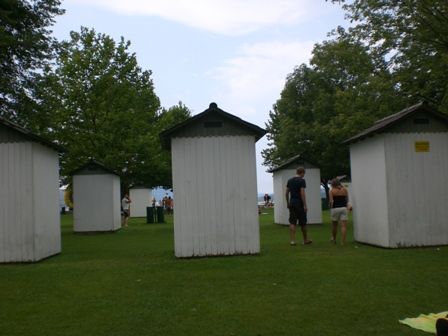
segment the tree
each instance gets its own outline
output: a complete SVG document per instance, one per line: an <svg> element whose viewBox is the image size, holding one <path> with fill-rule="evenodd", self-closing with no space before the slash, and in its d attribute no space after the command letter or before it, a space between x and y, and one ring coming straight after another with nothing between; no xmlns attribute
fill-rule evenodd
<svg viewBox="0 0 448 336"><path fill-rule="evenodd" d="M267 125L271 147L263 152L266 165L272 166L292 155L301 154L321 166L323 176L330 177L349 172L348 149L341 141L371 125L375 120L422 100L428 101L442 112L448 112L448 87L446 80L448 73L448 2L444 0L397 0L393 1L373 0L355 0L342 6L353 24L347 31L339 27L330 35L334 38L315 46L310 66L301 65L288 77L280 98L274 106ZM344 0L333 0L332 2L344 3Z"/></svg>
<svg viewBox="0 0 448 336"><path fill-rule="evenodd" d="M191 117L191 110L187 107L180 101L178 104L171 107L167 109L163 108L158 121L158 125L159 133L177 124L182 122ZM171 154L169 151L162 149L160 141L158 143L158 148L160 159L158 160L159 166L159 170L161 173L161 179L164 183L159 184L165 187L172 187L172 177Z"/></svg>
<svg viewBox="0 0 448 336"><path fill-rule="evenodd" d="M170 184L169 163L161 151L158 134L171 120L175 121L182 117L177 111L161 111L159 100L155 93L150 71L144 71L138 66L136 56L128 51L131 42L122 39L117 43L106 34L98 34L92 29L82 27L80 32L70 32L71 40L62 42L54 65L46 67L44 74L40 78L38 96L42 105L32 117L32 124L36 132L55 140L68 150L61 157L61 175L66 177L78 166L92 157L121 173L123 185L142 184L150 186L166 185Z"/></svg>
<svg viewBox="0 0 448 336"><path fill-rule="evenodd" d="M339 29L338 38L315 45L309 67L303 64L297 68L288 77L280 98L270 113L270 119L266 125L271 146L262 153L266 165L273 167L282 161L301 153L305 159L318 165L321 169L322 176L329 178L344 174L349 174L349 162L348 147L341 144L344 140L370 126L376 120L404 106L406 100L397 98L397 92L385 63L371 55L363 44L352 39L343 29Z"/></svg>
<svg viewBox="0 0 448 336"><path fill-rule="evenodd" d="M27 111L33 108L34 100L35 78L36 72L42 69L48 60L52 58L55 40L50 36L51 32L48 28L53 24L56 16L64 13L63 9L59 9L60 0L2 0L0 5L0 115L26 125Z"/></svg>
<svg viewBox="0 0 448 336"><path fill-rule="evenodd" d="M374 52L382 55L388 59L388 64L393 74L394 79L402 94L423 99L430 102L441 111L448 112L448 86L445 81L448 74L448 0L404 0L388 1L376 0L370 1L356 0L349 4L344 5L348 17L355 25L349 31L350 35L365 43Z"/></svg>

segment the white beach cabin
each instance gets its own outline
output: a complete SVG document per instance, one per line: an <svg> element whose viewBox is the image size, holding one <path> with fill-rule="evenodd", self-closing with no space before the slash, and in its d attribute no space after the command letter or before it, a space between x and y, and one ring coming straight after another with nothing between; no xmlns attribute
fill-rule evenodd
<svg viewBox="0 0 448 336"><path fill-rule="evenodd" d="M268 171L273 174L273 185L275 202L274 209L274 221L276 224L289 225L289 211L287 207L285 195L287 182L292 177L296 175L296 169L300 166L305 167L305 173L306 189L305 189L308 211L307 216L308 224L322 224L322 205L320 187L321 184L320 169L314 165L304 160L300 154L289 159L283 163Z"/></svg>
<svg viewBox="0 0 448 336"><path fill-rule="evenodd" d="M257 204L257 189L255 143L267 132L263 129L245 121L218 108L215 103L211 103L208 109L165 131L160 134L164 148L171 148L172 162L173 190L175 202L174 223L175 255L179 257L208 256L246 254L256 254L260 252L259 222Z"/></svg>
<svg viewBox="0 0 448 336"><path fill-rule="evenodd" d="M350 155L351 163L354 233L356 241L389 248L440 245L448 245L448 201L447 197L448 175L448 116L438 112L424 103L420 103L378 121L372 127L345 141L350 145Z"/></svg>
<svg viewBox="0 0 448 336"><path fill-rule="evenodd" d="M130 210L130 217L146 217L147 213L147 207L151 207L152 193L152 189L144 186L134 186L129 189L129 195L132 202Z"/></svg>
<svg viewBox="0 0 448 336"><path fill-rule="evenodd" d="M118 230L121 226L121 220L120 179L119 175L111 169L94 160L90 160L89 162L72 172L73 180L73 211L74 231L79 233L86 232L105 232Z"/></svg>
<svg viewBox="0 0 448 336"><path fill-rule="evenodd" d="M34 262L59 253L61 249L60 215L59 198L59 171L58 152L60 148L55 144L33 134L14 123L0 117L0 258L0 262Z"/></svg>

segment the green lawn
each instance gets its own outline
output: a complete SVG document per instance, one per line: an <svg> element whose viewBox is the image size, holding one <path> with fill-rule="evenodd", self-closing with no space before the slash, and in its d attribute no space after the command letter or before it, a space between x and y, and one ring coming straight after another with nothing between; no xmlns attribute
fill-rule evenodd
<svg viewBox="0 0 448 336"><path fill-rule="evenodd" d="M330 228L326 212L324 225L310 227L310 236L314 241L313 245L290 247L287 227L273 224L272 212L268 209L268 214L260 215L261 231L261 255L255 256L218 257L179 260L174 257L172 216L167 217L168 224L146 224L144 219L132 219L128 228L112 234L81 235L72 233L72 219L69 214L62 217L62 254L34 264L16 264L0 265L0 335L17 335L278 335L426 335L424 333L399 324L398 319L416 316L420 314L448 310L448 247L390 250L353 243L351 227L348 233L349 244L343 247L330 244Z"/></svg>

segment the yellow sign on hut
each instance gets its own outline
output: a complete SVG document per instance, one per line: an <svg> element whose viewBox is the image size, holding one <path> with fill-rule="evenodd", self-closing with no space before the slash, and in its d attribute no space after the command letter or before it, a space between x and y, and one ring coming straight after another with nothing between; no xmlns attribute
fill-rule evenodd
<svg viewBox="0 0 448 336"><path fill-rule="evenodd" d="M430 152L430 145L429 141L416 141L415 144L415 152Z"/></svg>

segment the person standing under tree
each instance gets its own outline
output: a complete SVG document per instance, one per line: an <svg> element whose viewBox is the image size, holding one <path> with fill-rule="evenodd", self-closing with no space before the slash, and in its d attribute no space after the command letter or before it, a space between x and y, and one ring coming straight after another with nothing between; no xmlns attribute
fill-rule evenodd
<svg viewBox="0 0 448 336"><path fill-rule="evenodd" d="M307 232L307 205L305 192L306 184L304 177L305 173L305 169L302 167L298 167L296 171L296 175L288 180L285 193L287 205L289 211L290 245L295 247L296 243L295 239L296 233L296 225L298 224L301 228L303 239L303 244L311 244L312 240L308 239Z"/></svg>
<svg viewBox="0 0 448 336"><path fill-rule="evenodd" d="M121 202L121 206L123 214L122 228L123 227L127 227L128 225L128 221L130 214L130 203L132 202L130 198L128 193L125 193L125 194Z"/></svg>

